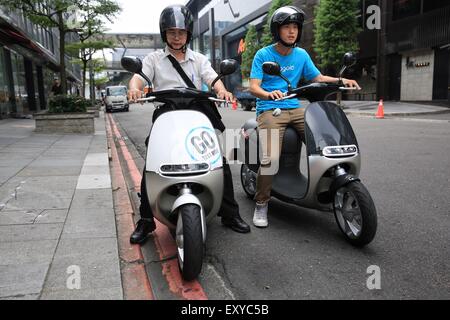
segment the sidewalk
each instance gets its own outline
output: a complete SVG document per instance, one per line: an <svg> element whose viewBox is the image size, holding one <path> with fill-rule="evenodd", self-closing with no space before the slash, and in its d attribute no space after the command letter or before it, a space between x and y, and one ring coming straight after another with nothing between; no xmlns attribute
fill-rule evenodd
<svg viewBox="0 0 450 320"><path fill-rule="evenodd" d="M450 107L444 107L421 104L411 103L405 102L383 101L384 109L384 117L395 116L405 116L422 115L431 114L450 113ZM374 116L377 112L379 101L349 101L345 100L341 102L344 106L344 110L346 114L353 115Z"/></svg>
<svg viewBox="0 0 450 320"><path fill-rule="evenodd" d="M113 202L104 115L101 113L100 118L95 118L95 135L73 135L39 134L34 133L34 120L26 119L12 119L0 120L0 299L123 299L123 293L114 208Z"/></svg>

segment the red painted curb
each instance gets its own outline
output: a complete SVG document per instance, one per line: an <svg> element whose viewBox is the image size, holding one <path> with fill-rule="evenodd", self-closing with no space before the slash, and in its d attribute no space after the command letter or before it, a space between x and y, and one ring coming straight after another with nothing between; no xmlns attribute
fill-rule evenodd
<svg viewBox="0 0 450 320"><path fill-rule="evenodd" d="M197 280L190 281L188 282L183 280L179 271L177 260L172 259L162 263L163 273L169 285L169 289L174 293L180 296L184 299L191 300L207 300L207 297L203 289ZM175 242L166 226L155 220L156 224L156 229L153 233L156 246L161 260L171 257L177 253ZM142 176L137 167L132 156L123 140L115 122L111 115L108 115L109 122L115 137L119 142L122 154L127 163L127 166L131 176L136 191L140 189L140 185Z"/></svg>
<svg viewBox="0 0 450 320"><path fill-rule="evenodd" d="M113 139L111 128L111 122L108 120L107 133L108 143L111 149L111 170L112 186L118 238L119 254L120 259L125 265L121 264L121 271L123 292L125 300L155 300L153 293L143 262L144 260L139 246L131 245L128 238L134 229L133 214L133 210L128 193L127 188L120 164L118 154Z"/></svg>

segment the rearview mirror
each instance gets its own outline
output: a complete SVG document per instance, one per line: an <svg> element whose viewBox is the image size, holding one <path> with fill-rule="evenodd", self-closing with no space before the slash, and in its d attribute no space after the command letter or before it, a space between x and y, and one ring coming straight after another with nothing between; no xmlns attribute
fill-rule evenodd
<svg viewBox="0 0 450 320"><path fill-rule="evenodd" d="M343 61L343 66L340 71L339 74L339 78L341 79L346 69L352 66L356 63L356 57L352 52L348 52L344 54Z"/></svg>
<svg viewBox="0 0 450 320"><path fill-rule="evenodd" d="M224 77L224 76L229 75L235 72L239 66L237 61L233 59L224 59L220 64L219 69L219 73L216 79L215 78L211 84L211 89L213 89L216 82Z"/></svg>
<svg viewBox="0 0 450 320"><path fill-rule="evenodd" d="M279 64L275 62L264 62L262 68L263 66L263 72L270 75L275 76L281 76L281 70Z"/></svg>
<svg viewBox="0 0 450 320"><path fill-rule="evenodd" d="M225 76L225 75L229 75L233 73L237 70L238 66L238 62L236 60L232 59L226 59L221 62L219 67L220 75Z"/></svg>
<svg viewBox="0 0 450 320"><path fill-rule="evenodd" d="M123 56L121 60L121 64L124 69L132 73L136 73L138 74L142 72L142 62L138 57L130 56Z"/></svg>
<svg viewBox="0 0 450 320"><path fill-rule="evenodd" d="M263 72L269 75L275 76L279 76L280 77L287 83L288 87L288 91L292 90L291 89L291 84L289 80L284 76L281 73L281 69L279 64L275 62L264 62L262 66L263 68Z"/></svg>
<svg viewBox="0 0 450 320"><path fill-rule="evenodd" d="M124 69L132 73L138 74L146 80L149 86L152 86L152 82L148 78L142 71L142 67L143 67L142 61L137 57L131 56L123 56L121 60L121 64Z"/></svg>
<svg viewBox="0 0 450 320"><path fill-rule="evenodd" d="M351 52L346 52L343 58L343 62L344 66L349 67L353 66L356 62L356 58L354 54Z"/></svg>

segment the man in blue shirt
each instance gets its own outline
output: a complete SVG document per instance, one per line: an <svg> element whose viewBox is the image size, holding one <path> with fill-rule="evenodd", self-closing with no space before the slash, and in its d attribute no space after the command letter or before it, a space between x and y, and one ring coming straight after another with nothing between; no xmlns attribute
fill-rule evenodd
<svg viewBox="0 0 450 320"><path fill-rule="evenodd" d="M292 124L297 130L304 142L304 108L296 98L279 101L273 101L283 97L288 90L288 85L283 79L277 76L271 76L263 73L262 66L264 62L276 62L280 65L282 75L288 79L293 85L297 85L302 77L309 81L316 82L338 82L339 78L330 77L321 74L312 61L307 52L303 49L296 47L300 40L304 17L304 12L293 6L286 6L275 11L271 18L271 31L275 44L266 47L259 50L254 57L250 78L250 92L258 98L256 106L258 126L263 154L261 161L261 166L258 173L255 199L256 206L253 218L254 225L258 227L268 227L267 213L273 176L276 173L279 155L285 130L288 124ZM356 81L342 78L344 85L360 89ZM271 135L278 133L278 145L271 146ZM281 113L274 112L275 109L280 109Z"/></svg>

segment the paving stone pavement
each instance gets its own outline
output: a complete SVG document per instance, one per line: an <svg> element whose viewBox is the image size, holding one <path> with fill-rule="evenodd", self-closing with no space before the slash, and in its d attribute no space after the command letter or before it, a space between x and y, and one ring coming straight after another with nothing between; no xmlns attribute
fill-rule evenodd
<svg viewBox="0 0 450 320"><path fill-rule="evenodd" d="M123 299L123 295L112 194L104 113L95 119L95 134L84 134L65 135L49 134L39 134L34 132L34 119L6 119L0 121L0 299Z"/></svg>

